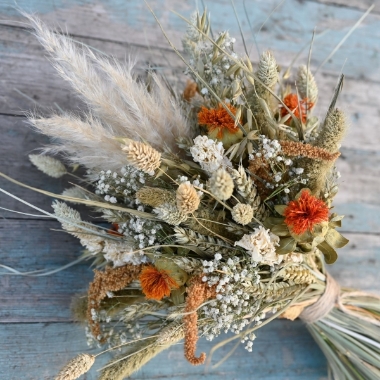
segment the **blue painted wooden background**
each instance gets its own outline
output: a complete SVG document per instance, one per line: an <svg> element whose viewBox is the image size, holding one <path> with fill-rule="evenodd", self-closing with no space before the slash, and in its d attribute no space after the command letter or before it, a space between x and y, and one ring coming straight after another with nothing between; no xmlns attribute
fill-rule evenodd
<svg viewBox="0 0 380 380"><path fill-rule="evenodd" d="M346 214L343 231L351 243L341 251L339 260L330 270L343 285L380 292L378 276L380 269L380 153L378 149L380 133L380 1L376 0L375 10L349 38L336 55L319 70L316 76L321 93L317 113L323 115L342 67L346 77L344 89L338 105L346 110L352 126L343 145L339 166L342 176L340 192L336 200L337 212ZM73 324L69 309L70 299L74 294L85 290L92 277L91 270L83 263L51 277L36 278L0 276L0 379L13 380L52 379L62 364L79 352L87 351L83 326ZM44 110L57 107L78 111L81 104L54 72L12 1L0 0L0 170L33 186L56 192L62 192L70 178L55 180L40 173L30 164L27 157L30 152L46 144L47 140L26 127L23 112L37 106ZM183 67L160 33L142 0L18 0L18 7L37 14L48 24L66 30L76 39L123 60L127 55L137 55L142 66L153 65L163 72L174 82L183 83ZM280 320L272 323L260 330L251 355L240 346L230 359L219 367L192 367L183 358L181 344L167 350L131 378L136 379L194 379L202 375L207 379L294 379L315 380L328 378L325 359L301 323ZM315 26L318 37L313 48L312 67L316 70L372 2L357 0L284 1L261 28L262 24L280 2L271 0L234 0L253 60L257 62L258 52L268 48L274 52L280 65L285 67L310 39ZM52 269L64 265L78 257L81 248L77 240L59 231L59 224L54 221L0 210L0 263L25 271L44 268ZM180 47L180 37L187 26L171 10L187 16L194 10L197 2L182 0L150 0L152 5L174 43ZM226 29L240 41L238 28L229 0L204 1L211 13L214 31ZM50 212L51 200L0 180L1 187ZM33 212L27 207L1 194L0 206L18 211ZM84 379L96 379L96 370L106 361L104 357ZM214 357L213 364L231 349L230 344ZM208 351L213 345L203 341L198 349ZM301 55L297 63L306 63L307 48ZM253 42L250 24L256 33L258 49Z"/></svg>

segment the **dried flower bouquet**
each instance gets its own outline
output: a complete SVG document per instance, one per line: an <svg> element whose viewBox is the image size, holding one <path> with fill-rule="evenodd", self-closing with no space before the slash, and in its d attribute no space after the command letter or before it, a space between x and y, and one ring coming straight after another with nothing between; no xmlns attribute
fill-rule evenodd
<svg viewBox="0 0 380 380"><path fill-rule="evenodd" d="M308 66L300 66L293 85L287 84L272 54L266 50L255 68L247 57L239 56L234 50L235 40L226 31L212 37L208 15L196 13L190 21L183 42L187 60L175 49L186 64L189 80L184 91L178 94L154 73L149 72L146 81L137 80L133 73L134 63L121 64L48 29L36 18L27 15L59 75L70 83L89 108L81 115L55 114L46 117L30 115L30 124L56 142L43 153L63 155L68 163L87 169L82 182L58 195L34 189L61 200L53 203L54 216L61 222L64 230L78 238L85 249L82 259L90 259L97 268L87 294L74 300L73 307L76 318L88 321L88 342L122 349L122 353L104 368L100 380L120 380L131 374L164 349L184 338L184 356L194 365L204 364L206 353L196 354L198 336L211 340L223 332L235 333L228 341L240 340L248 351L252 351L256 330L278 317L302 318L328 359L330 373L333 379L380 379L380 298L341 287L326 273L325 263L332 264L337 258L336 250L349 242L337 231L344 217L331 212L339 175L334 165L347 127L345 115L335 106L343 78L339 81L324 121L311 115L318 99L318 86ZM75 379L90 369L96 357L82 353L65 366L56 379ZM69 172L64 164L49 155L30 155L30 161L46 174L58 178ZM76 210L64 202L87 205L109 223L106 227L84 221Z"/></svg>

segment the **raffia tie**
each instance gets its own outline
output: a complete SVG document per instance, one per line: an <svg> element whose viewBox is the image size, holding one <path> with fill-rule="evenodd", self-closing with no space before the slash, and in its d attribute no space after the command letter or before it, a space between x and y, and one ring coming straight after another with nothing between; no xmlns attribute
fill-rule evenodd
<svg viewBox="0 0 380 380"><path fill-rule="evenodd" d="M299 317L305 322L309 324L314 323L328 315L338 301L340 294L340 287L338 283L326 272L326 287L325 291L318 301L303 310Z"/></svg>

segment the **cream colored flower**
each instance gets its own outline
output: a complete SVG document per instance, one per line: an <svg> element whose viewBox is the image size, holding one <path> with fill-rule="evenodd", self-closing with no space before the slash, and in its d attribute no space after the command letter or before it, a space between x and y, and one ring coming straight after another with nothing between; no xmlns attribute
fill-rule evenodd
<svg viewBox="0 0 380 380"><path fill-rule="evenodd" d="M239 246L247 250L251 254L252 260L261 264L265 264L270 265L279 264L283 259L282 255L277 255L275 247L279 244L279 237L275 235L261 226L258 228L254 228L254 234L244 235L241 240L235 242L235 246Z"/></svg>
<svg viewBox="0 0 380 380"><path fill-rule="evenodd" d="M209 181L209 187L211 191L215 197L221 200L225 200L229 199L232 195L234 188L234 183L232 178L228 172L225 169L221 168L214 172Z"/></svg>
<svg viewBox="0 0 380 380"><path fill-rule="evenodd" d="M185 214L192 213L198 209L200 203L200 199L198 194L196 190L193 185L188 182L183 182L185 183L180 184L178 188L176 193L177 207L179 211Z"/></svg>
<svg viewBox="0 0 380 380"><path fill-rule="evenodd" d="M253 209L250 205L246 204L239 203L233 207L231 214L234 221L242 225L245 225L251 222L253 218Z"/></svg>

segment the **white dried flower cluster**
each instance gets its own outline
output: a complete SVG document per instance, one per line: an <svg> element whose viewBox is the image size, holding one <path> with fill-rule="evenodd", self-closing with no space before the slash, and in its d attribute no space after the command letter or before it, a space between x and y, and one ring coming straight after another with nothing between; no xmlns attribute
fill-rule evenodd
<svg viewBox="0 0 380 380"><path fill-rule="evenodd" d="M224 148L222 142L218 142L205 136L198 135L194 140L194 145L190 148L190 152L192 155L194 161L199 163L203 170L204 170L210 174L222 167L232 166L230 162L224 155Z"/></svg>
<svg viewBox="0 0 380 380"><path fill-rule="evenodd" d="M226 263L221 261L222 255L216 254L213 261L204 261L203 263L205 276L201 279L210 286L216 285L216 298L203 307L202 310L205 316L214 320L213 327L205 326L203 333L208 340L212 340L223 331L226 333L230 331L237 334L242 332L248 324L259 323L263 316L257 315L257 303L245 289L260 282L260 276L257 269L251 264L248 266L237 257L229 258ZM245 347L249 350L252 346L248 343ZM246 318L247 315L253 315L249 318Z"/></svg>
<svg viewBox="0 0 380 380"><path fill-rule="evenodd" d="M282 255L277 255L275 247L279 244L279 237L275 235L261 226L254 229L254 233L249 235L245 234L240 241L235 242L235 246L239 246L245 249L250 253L252 260L257 263L270 265L279 264L283 259Z"/></svg>
<svg viewBox="0 0 380 380"><path fill-rule="evenodd" d="M213 43L207 39L200 37L195 27L189 27L188 32L183 41L184 48L190 56L189 63L191 69L187 69L186 74L192 76L194 81L198 84L201 94L207 99L211 98L209 91L193 72L193 70L201 76L216 93L221 94L227 89L232 89L235 83L240 82L240 78L235 78L231 73L230 68L236 64L238 56L234 51L233 45L237 40L230 36L228 32L221 32L216 36L215 41L218 45L220 49L224 51L216 50ZM196 20L193 25L196 26Z"/></svg>
<svg viewBox="0 0 380 380"><path fill-rule="evenodd" d="M113 172L111 170L99 172L99 179L96 183L96 187L95 194L104 195L105 200L115 204L118 198L123 198L128 197L136 192L145 184L147 175L143 172L131 166L126 166L121 169L121 173Z"/></svg>
<svg viewBox="0 0 380 380"><path fill-rule="evenodd" d="M48 175L54 178L59 178L66 174L67 174L67 170L62 162L52 157L43 155L29 155L30 160L39 170Z"/></svg>
<svg viewBox="0 0 380 380"><path fill-rule="evenodd" d="M118 232L121 233L129 239L134 239L134 249L142 249L152 245L156 244L158 237L158 233L162 228L161 224L151 220L137 217L131 215L128 221L119 224ZM137 209L139 211L144 212L144 208L141 204Z"/></svg>
<svg viewBox="0 0 380 380"><path fill-rule="evenodd" d="M256 159L264 158L270 165L273 171L273 183L263 180L267 188L274 189L279 186L285 175L290 178L291 183L300 183L305 185L307 183L307 179L303 176L304 169L302 168L293 167L293 160L282 155L282 151L280 143L276 140L272 140L263 135L260 136L259 146L254 153L249 156L250 161L254 161ZM289 189L285 187L285 193L289 193Z"/></svg>

